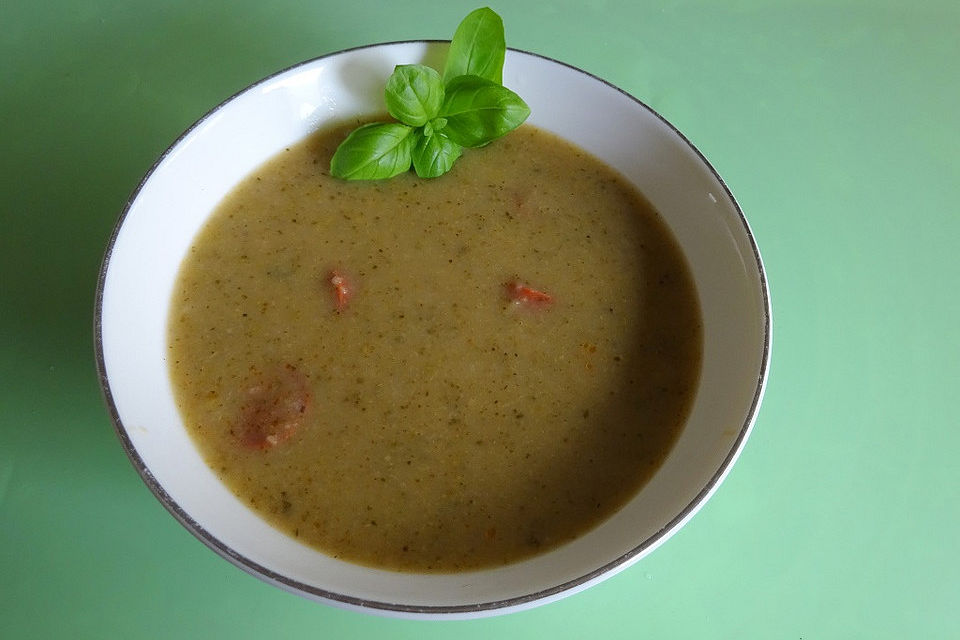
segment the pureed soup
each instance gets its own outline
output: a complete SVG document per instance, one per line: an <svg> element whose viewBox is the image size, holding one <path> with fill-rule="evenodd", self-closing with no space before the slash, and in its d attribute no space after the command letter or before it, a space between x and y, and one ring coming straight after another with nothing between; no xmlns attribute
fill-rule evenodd
<svg viewBox="0 0 960 640"><path fill-rule="evenodd" d="M275 526L308 545L349 562L401 571L450 572L503 565L555 547L589 530L625 504L656 471L681 430L697 388L703 335L696 292L681 252L656 212L624 179L590 155L528 124L482 149L470 151L442 178L423 180L411 173L383 182L346 182L329 177L329 159L349 128L330 129L287 149L254 172L225 199L196 239L179 272L169 324L170 366L180 411L204 458L236 495Z"/></svg>

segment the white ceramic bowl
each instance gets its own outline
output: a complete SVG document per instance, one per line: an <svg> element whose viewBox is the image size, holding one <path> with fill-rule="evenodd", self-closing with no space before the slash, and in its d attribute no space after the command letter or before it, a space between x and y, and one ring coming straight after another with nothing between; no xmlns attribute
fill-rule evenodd
<svg viewBox="0 0 960 640"><path fill-rule="evenodd" d="M532 112L529 122L563 136L608 162L639 188L663 216L684 249L698 288L704 320L704 356L701 383L689 421L663 466L637 496L611 518L582 537L546 554L501 568L450 575L414 575L364 568L328 557L275 530L232 495L207 467L185 430L175 403L166 361L166 323L176 272L193 238L215 206L236 183L270 156L332 120L383 111L382 87L396 64L424 61L438 66L448 45L440 42L408 42L361 47L303 63L255 84L211 111L171 146L142 181L119 220L103 263L98 289L95 326L99 378L118 433L127 454L153 493L186 528L223 557L267 582L314 599L354 609L407 617L476 617L527 608L577 592L628 567L660 545L688 521L717 488L742 449L754 421L767 376L771 335L769 298L761 259L743 214L718 174L683 135L643 103L597 78L553 60L510 49L507 55L503 83L527 100Z"/></svg>

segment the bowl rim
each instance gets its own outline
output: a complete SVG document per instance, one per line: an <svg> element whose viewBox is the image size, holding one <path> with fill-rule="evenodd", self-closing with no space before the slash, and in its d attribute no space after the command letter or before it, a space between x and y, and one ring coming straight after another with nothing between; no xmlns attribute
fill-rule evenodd
<svg viewBox="0 0 960 640"><path fill-rule="evenodd" d="M735 210L755 261L763 304L763 344L759 371L750 405L736 437L718 469L695 497L659 531L625 553L585 574L548 588L505 599L458 605L414 605L365 599L312 586L278 573L254 561L226 545L183 510L156 479L132 443L114 402L106 369L103 346L102 319L104 288L113 250L128 213L157 169L188 136L239 96L284 74L328 58L358 51L394 45L445 44L451 41L440 39L413 39L375 43L338 50L292 64L243 87L206 112L178 136L157 158L128 197L110 235L101 264L96 285L93 320L95 361L99 385L115 431L128 458L147 486L168 512L206 546L242 570L286 590L338 606L363 610L373 613L428 617L453 617L466 615L491 615L508 610L516 610L551 601L580 590L629 566L632 560L663 543L697 512L723 481L742 451L755 422L768 379L772 341L772 311L768 281L757 243L740 205L719 173L694 144L678 129L648 104L608 81L577 66L537 53L512 47L506 48L512 53L541 59L587 76L622 94L657 118L685 143L720 184Z"/></svg>

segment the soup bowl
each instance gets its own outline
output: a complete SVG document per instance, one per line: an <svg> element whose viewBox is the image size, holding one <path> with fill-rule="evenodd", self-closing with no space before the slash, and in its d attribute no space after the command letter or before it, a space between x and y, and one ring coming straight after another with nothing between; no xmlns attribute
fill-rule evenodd
<svg viewBox="0 0 960 640"><path fill-rule="evenodd" d="M269 525L229 491L205 462L185 428L175 400L167 364L167 323L177 271L195 235L227 192L272 155L329 123L384 111L382 88L395 65L422 61L439 67L448 43L419 41L366 46L308 61L264 79L219 105L186 131L156 162L134 193L118 221L105 256L98 285L95 318L97 361L104 396L122 446L149 488L176 519L217 554L264 581L315 600L362 611L407 617L473 617L503 613L546 603L577 592L629 567L659 546L688 521L718 487L740 453L754 423L768 373L771 333L769 295L760 255L742 211L716 171L679 131L642 102L592 75L553 60L517 50L507 51L503 83L523 97L531 108L530 123L557 134L602 159L635 185L659 212L684 251L697 288L703 319L703 357L700 383L686 425L665 461L649 482L621 510L579 538L540 555L502 567L451 574L410 574L377 569L341 561L304 545Z"/></svg>

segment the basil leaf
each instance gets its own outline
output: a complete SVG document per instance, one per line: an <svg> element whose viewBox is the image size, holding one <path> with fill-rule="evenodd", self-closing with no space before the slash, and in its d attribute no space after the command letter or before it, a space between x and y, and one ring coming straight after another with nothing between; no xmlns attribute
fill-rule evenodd
<svg viewBox="0 0 960 640"><path fill-rule="evenodd" d="M451 42L444 69L443 80L448 83L454 78L465 75L475 75L492 81L498 84L502 84L502 71L506 49L503 22L499 15L488 8L479 8L467 15L458 27Z"/></svg>
<svg viewBox="0 0 960 640"><path fill-rule="evenodd" d="M509 132L524 122L531 110L519 96L505 87L492 81L476 76L467 75L455 78L447 85L445 99L439 115L447 119L447 123L442 132L452 140L465 147L476 147L481 146Z"/></svg>
<svg viewBox="0 0 960 640"><path fill-rule="evenodd" d="M422 129L423 134L428 137L433 135L435 131L439 131L445 127L447 122L446 118L439 117L426 123Z"/></svg>
<svg viewBox="0 0 960 640"><path fill-rule="evenodd" d="M455 162L462 154L462 147L440 132L434 132L432 136L418 130L416 143L412 155L412 162L418 176L422 178L433 178L444 174L450 170Z"/></svg>
<svg viewBox="0 0 960 640"><path fill-rule="evenodd" d="M348 180L370 180L391 178L410 169L412 160L411 156L415 140L414 129L406 125L395 123L370 123L355 129L338 148L331 159L331 176Z"/></svg>
<svg viewBox="0 0 960 640"><path fill-rule="evenodd" d="M392 117L408 125L416 127L422 126L437 115L444 96L444 87L439 73L431 67L418 64L398 65L388 80L385 89L385 98L388 111Z"/></svg>

